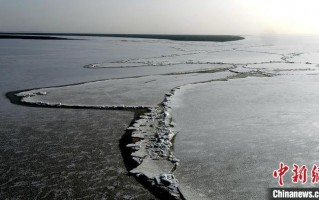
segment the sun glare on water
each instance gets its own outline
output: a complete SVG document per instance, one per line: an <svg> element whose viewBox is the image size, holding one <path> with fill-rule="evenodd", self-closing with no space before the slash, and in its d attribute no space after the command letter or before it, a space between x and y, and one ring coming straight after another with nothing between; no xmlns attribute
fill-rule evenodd
<svg viewBox="0 0 319 200"><path fill-rule="evenodd" d="M251 0L240 0L235 2L241 10L242 8L248 17L249 16L253 18L257 21L264 24L270 31L282 33L293 34L319 34L319 1L317 0L265 0L261 1Z"/></svg>

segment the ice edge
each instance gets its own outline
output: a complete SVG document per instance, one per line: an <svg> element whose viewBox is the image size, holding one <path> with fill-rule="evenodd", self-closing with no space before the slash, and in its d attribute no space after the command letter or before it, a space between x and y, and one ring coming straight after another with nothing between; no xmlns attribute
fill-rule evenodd
<svg viewBox="0 0 319 200"><path fill-rule="evenodd" d="M135 119L132 126L127 128L127 133L129 133L130 139L133 142L124 146L131 151L130 158L132 160L124 162L129 162L138 167L128 170L149 189L158 196L164 197L167 199L183 200L185 199L178 187L178 180L175 178L173 173L176 169L179 163L179 159L175 158L171 150L172 144L172 140L176 134L170 127L174 125L171 124L170 108L169 105L170 98L179 87L177 87L165 94L164 100L158 107L136 106L126 106L122 105L118 106L111 106L103 105L99 106L79 105L71 105L67 104L42 102L33 102L25 101L24 98L26 97L38 95L46 95L46 92L28 93L31 90L15 91L6 93L7 98L14 104L35 107L61 108L84 109L96 109L119 110L135 111ZM156 166L156 173L145 170L144 165ZM152 130L145 130L145 127L152 127ZM168 166L170 170L165 170Z"/></svg>
<svg viewBox="0 0 319 200"><path fill-rule="evenodd" d="M83 105L55 104L44 102L31 102L23 100L26 97L37 95L46 95L47 93L42 91L34 93L27 93L33 90L28 90L9 92L6 95L12 103L20 105L39 107L64 108L85 109L96 109L119 110L134 111L136 116L132 126L127 128L126 133L130 137L130 142L126 142L125 146L130 152L130 160L124 160L124 162L130 162L130 166L135 166L128 171L132 174L147 188L157 195L166 199L186 200L179 187L178 182L173 173L179 164L179 160L173 154L171 149L173 145L172 140L177 133L171 129L175 126L172 122L170 102L172 97L175 93L175 91L186 85L211 82L214 81L227 81L231 79L242 78L249 76L253 76L270 77L274 74L265 74L260 71L252 72L240 72L234 71L235 74L221 79L215 79L206 81L196 82L175 87L165 94L164 99L161 104L156 107L138 106L127 106L123 105L117 106L98 105L98 106ZM126 159L128 156L122 156ZM229 68L228 70L232 72Z"/></svg>
<svg viewBox="0 0 319 200"><path fill-rule="evenodd" d="M142 115L127 129L127 133L131 136L132 143L126 145L126 147L130 149L131 155L130 153L131 160L135 163L136 167L130 170L131 174L135 175L137 179L141 180L149 186L151 190L156 190L160 195L170 199L182 200L185 199L178 186L178 181L173 173L179 164L179 160L174 156L171 149L173 145L172 140L176 134L170 127L173 127L169 104L171 97L179 87L177 87L172 89L169 93L166 93L163 102L157 107L151 108L149 112Z"/></svg>

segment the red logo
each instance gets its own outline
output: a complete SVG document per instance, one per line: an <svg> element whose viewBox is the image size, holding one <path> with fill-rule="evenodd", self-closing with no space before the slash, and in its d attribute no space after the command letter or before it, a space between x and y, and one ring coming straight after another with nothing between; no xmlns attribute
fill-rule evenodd
<svg viewBox="0 0 319 200"><path fill-rule="evenodd" d="M292 183L299 183L299 182L303 184L307 183L308 169L306 165L302 165L300 166L296 164L293 164L293 169L291 170L292 174L291 181L292 179ZM284 183L283 178L285 175L289 170L289 166L286 165L282 162L280 162L279 167L279 169L273 171L273 177L277 179L278 179L278 183L280 186L284 186ZM319 183L319 168L317 165L313 165L311 172L311 182L312 184Z"/></svg>
<svg viewBox="0 0 319 200"><path fill-rule="evenodd" d="M294 169L292 170L294 174L292 177L292 182L294 183L298 183L299 179L303 184L307 182L307 167L304 165L303 164L300 168L300 170L298 165L294 164Z"/></svg>
<svg viewBox="0 0 319 200"><path fill-rule="evenodd" d="M276 178L278 178L279 176L279 178L278 182L280 186L283 186L284 184L283 180L283 176L286 174L289 169L289 167L285 165L281 162L280 161L279 169L274 171L273 173L273 177Z"/></svg>
<svg viewBox="0 0 319 200"><path fill-rule="evenodd" d="M311 175L312 177L311 182L314 183L318 183L319 181L319 170L317 165L313 165L313 167L311 171Z"/></svg>

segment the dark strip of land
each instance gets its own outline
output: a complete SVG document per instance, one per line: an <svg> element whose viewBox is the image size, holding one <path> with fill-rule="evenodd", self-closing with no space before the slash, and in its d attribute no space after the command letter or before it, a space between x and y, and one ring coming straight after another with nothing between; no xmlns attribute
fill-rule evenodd
<svg viewBox="0 0 319 200"><path fill-rule="evenodd" d="M39 35L21 35L17 34L16 36L16 34L12 35L10 34L6 35L0 34L0 39L24 39L41 40L74 40L72 39L71 39L60 37L47 36Z"/></svg>
<svg viewBox="0 0 319 200"><path fill-rule="evenodd" d="M40 37L46 38L43 36L50 36L50 38L56 38L51 36L51 35L58 36L84 36L105 37L113 37L132 38L136 38L157 39L164 39L180 41L205 41L222 42L233 41L245 39L244 37L231 35L177 35L155 34L101 34L81 33L1 33L0 32L0 37L4 36L2 34L7 34L11 36L13 35L16 37L24 37L32 35L32 37L36 38L42 36ZM25 38L28 39L33 39L31 38Z"/></svg>

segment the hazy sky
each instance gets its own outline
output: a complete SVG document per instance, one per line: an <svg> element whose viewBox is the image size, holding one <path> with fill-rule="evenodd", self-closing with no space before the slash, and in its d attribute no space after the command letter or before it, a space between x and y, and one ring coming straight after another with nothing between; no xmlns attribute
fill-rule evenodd
<svg viewBox="0 0 319 200"><path fill-rule="evenodd" d="M155 33L178 34L265 34L269 33L288 34L298 34L302 33L313 34L319 34L319 0L0 0L0 32L15 31L66 32L109 33Z"/></svg>

